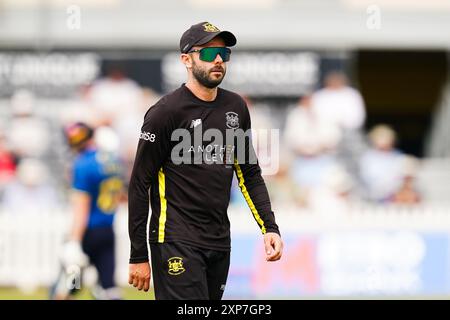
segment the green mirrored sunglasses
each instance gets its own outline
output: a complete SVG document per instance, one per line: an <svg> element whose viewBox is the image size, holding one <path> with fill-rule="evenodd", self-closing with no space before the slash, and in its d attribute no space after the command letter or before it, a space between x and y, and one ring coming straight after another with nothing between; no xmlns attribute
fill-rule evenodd
<svg viewBox="0 0 450 320"><path fill-rule="evenodd" d="M189 53L196 52L200 52L199 59L203 61L211 62L215 60L218 54L219 54L224 62L226 62L230 60L231 51L229 48L225 47L204 47L206 48L198 49L194 49L187 52Z"/></svg>

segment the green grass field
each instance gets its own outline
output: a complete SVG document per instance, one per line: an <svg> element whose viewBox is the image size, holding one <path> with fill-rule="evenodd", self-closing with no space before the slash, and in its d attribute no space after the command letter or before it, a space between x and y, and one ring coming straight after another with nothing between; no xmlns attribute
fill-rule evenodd
<svg viewBox="0 0 450 320"><path fill-rule="evenodd" d="M366 296L332 297L317 296L303 297L302 300L450 300L450 296L442 295L431 295L429 296L384 296L380 297ZM16 288L10 287L0 287L0 300L48 300L48 290L45 288L41 288L30 294L25 293ZM139 291L131 287L124 287L126 288L121 288L124 300L154 300L154 293L152 289L148 292ZM93 300L93 299L88 290L82 290L75 297L76 300ZM294 298L290 297L278 298L267 297L267 299L282 299L290 300Z"/></svg>
<svg viewBox="0 0 450 320"><path fill-rule="evenodd" d="M40 288L37 290L29 294L25 293L20 290L16 288L4 287L0 287L0 300L48 300L48 289L44 288ZM149 290L149 292L138 291L138 290L131 287L129 288L121 288L124 300L154 300L154 294L153 290ZM76 300L91 300L93 299L88 290L81 290L75 297Z"/></svg>

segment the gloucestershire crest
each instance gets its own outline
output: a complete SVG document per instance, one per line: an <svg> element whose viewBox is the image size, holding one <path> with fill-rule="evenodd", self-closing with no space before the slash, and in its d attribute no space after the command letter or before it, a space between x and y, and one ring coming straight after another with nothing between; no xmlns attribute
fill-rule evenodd
<svg viewBox="0 0 450 320"><path fill-rule="evenodd" d="M212 24L208 22L204 24L203 23L204 31L209 32L218 32L220 31L217 27Z"/></svg>
<svg viewBox="0 0 450 320"><path fill-rule="evenodd" d="M231 129L235 129L239 127L239 118L237 113L233 112L227 112L225 113L226 117L226 126Z"/></svg>
<svg viewBox="0 0 450 320"><path fill-rule="evenodd" d="M183 266L183 259L179 257L173 257L169 259L168 260L168 273L171 275L178 275L184 272L185 270L185 268Z"/></svg>

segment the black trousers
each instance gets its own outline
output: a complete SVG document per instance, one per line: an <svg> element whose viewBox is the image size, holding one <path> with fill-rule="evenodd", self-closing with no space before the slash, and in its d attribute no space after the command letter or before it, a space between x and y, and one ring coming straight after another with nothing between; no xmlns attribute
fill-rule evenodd
<svg viewBox="0 0 450 320"><path fill-rule="evenodd" d="M115 241L114 232L112 227L100 227L102 228L89 229L86 231L82 241L82 246L83 250L88 256L91 262L97 269L99 277L99 281L103 289L107 289L115 287L114 275L115 269Z"/></svg>
<svg viewBox="0 0 450 320"><path fill-rule="evenodd" d="M155 294L155 299L160 300L220 300L224 292L230 263L230 251L219 251L200 248L178 243L151 243L150 248L151 252L152 272Z"/></svg>

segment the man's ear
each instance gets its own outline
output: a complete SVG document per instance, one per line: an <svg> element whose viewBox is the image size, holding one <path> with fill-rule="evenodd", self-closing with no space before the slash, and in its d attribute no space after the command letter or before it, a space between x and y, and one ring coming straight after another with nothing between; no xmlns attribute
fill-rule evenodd
<svg viewBox="0 0 450 320"><path fill-rule="evenodd" d="M181 55L180 59L183 64L184 64L187 69L192 68L192 57L190 55L186 54L181 54Z"/></svg>

